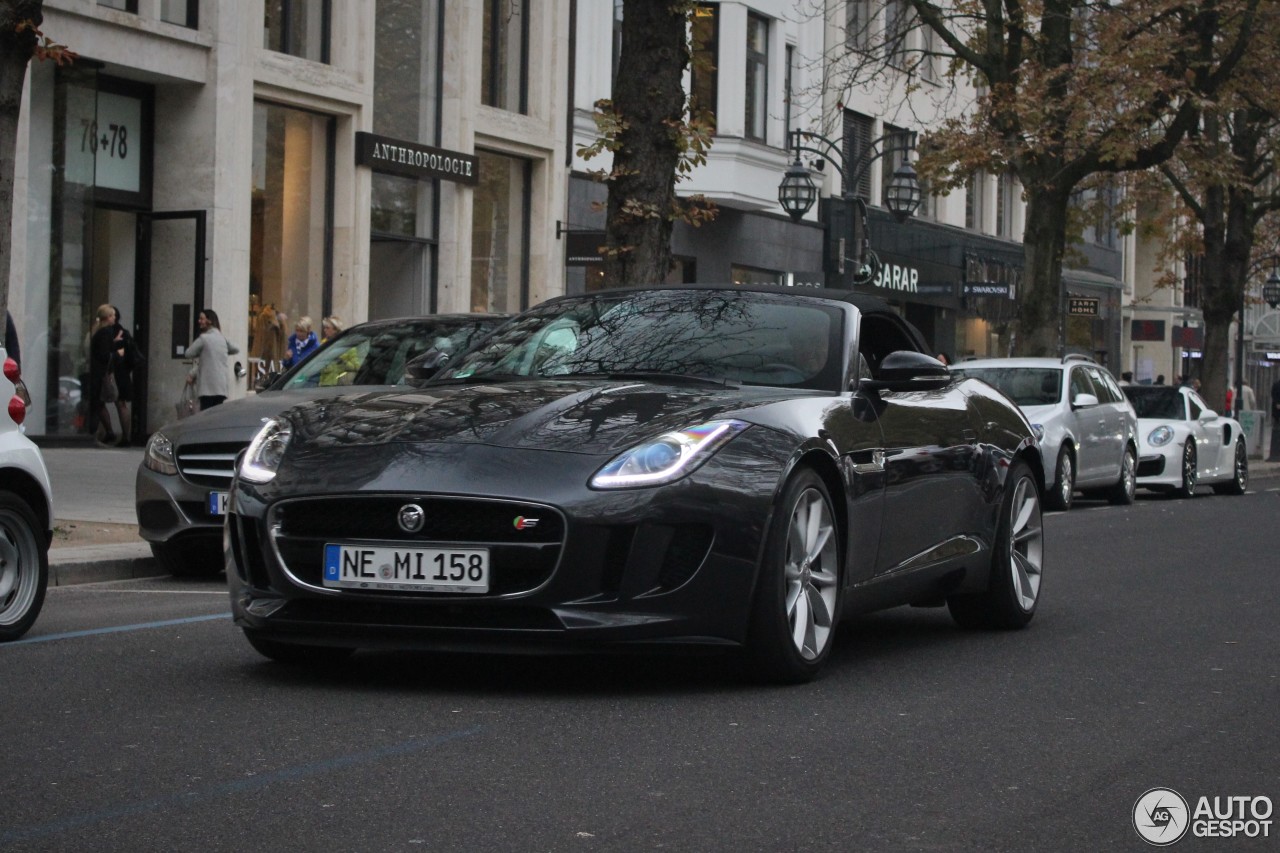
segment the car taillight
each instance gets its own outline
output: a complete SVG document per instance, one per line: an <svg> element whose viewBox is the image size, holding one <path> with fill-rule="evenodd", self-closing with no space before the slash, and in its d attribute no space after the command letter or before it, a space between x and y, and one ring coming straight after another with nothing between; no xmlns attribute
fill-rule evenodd
<svg viewBox="0 0 1280 853"><path fill-rule="evenodd" d="M22 399L15 395L9 400L8 411L9 415L16 425L21 425L25 419L26 405Z"/></svg>
<svg viewBox="0 0 1280 853"><path fill-rule="evenodd" d="M21 376L20 370L18 364L14 359L6 357L4 361L3 370L5 377L15 384L20 380Z"/></svg>

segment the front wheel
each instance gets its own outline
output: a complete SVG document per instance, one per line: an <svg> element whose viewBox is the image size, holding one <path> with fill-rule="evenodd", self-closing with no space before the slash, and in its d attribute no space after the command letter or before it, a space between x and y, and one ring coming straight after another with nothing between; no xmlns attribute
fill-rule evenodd
<svg viewBox="0 0 1280 853"><path fill-rule="evenodd" d="M15 640L25 634L34 623L42 607L48 583L48 552L36 517L26 502L9 492L0 492L0 642Z"/></svg>
<svg viewBox="0 0 1280 853"><path fill-rule="evenodd" d="M813 470L803 469L790 479L784 489L770 528L753 604L749 641L750 653L760 675L773 682L798 683L810 680L818 674L829 655L839 615L841 574L839 537L829 492L821 478Z"/></svg>
<svg viewBox="0 0 1280 853"><path fill-rule="evenodd" d="M1247 450L1243 440L1237 440L1235 447L1233 470L1233 478L1230 482L1213 485L1214 492L1218 494L1243 495L1246 490L1248 482L1248 465Z"/></svg>
<svg viewBox="0 0 1280 853"><path fill-rule="evenodd" d="M1122 461L1120 476L1116 484L1112 487L1108 496L1111 503L1118 505L1129 505L1134 502L1136 490L1136 455L1134 449L1130 446L1125 449Z"/></svg>
<svg viewBox="0 0 1280 853"><path fill-rule="evenodd" d="M1194 439L1189 439L1184 447L1184 451L1182 456L1181 481L1180 485L1173 491L1173 495L1179 498L1190 498L1194 496L1198 477L1197 466L1197 454Z"/></svg>
<svg viewBox="0 0 1280 853"><path fill-rule="evenodd" d="M1016 629L1026 626L1034 615L1039 599L1043 566L1043 532L1040 496L1032 473L1024 462L1015 462L1007 476L993 554L988 588L982 593L953 596L947 602L953 619L965 628Z"/></svg>
<svg viewBox="0 0 1280 853"><path fill-rule="evenodd" d="M1069 510L1073 499L1075 478L1074 469L1074 458L1068 446L1062 446L1057 458L1053 483L1046 497L1048 508L1056 510Z"/></svg>

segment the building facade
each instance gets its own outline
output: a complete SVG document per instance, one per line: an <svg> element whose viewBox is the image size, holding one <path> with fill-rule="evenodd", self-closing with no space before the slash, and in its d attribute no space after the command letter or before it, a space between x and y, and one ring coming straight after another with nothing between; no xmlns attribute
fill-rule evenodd
<svg viewBox="0 0 1280 853"><path fill-rule="evenodd" d="M134 433L141 436L168 420L189 366L184 358L200 310L214 310L229 341L240 348L232 396L246 394L300 317L340 316L345 322L434 311L515 311L562 290L563 262L553 227L565 205L566 94L569 0L485 0L468 4L439 0L250 0L234 4L195 0L46 0L44 31L82 57L68 68L33 62L28 75L19 137L11 298L35 409L26 424L32 436L88 439L97 415L88 404L88 339L98 305L115 304L146 359L135 372Z"/></svg>

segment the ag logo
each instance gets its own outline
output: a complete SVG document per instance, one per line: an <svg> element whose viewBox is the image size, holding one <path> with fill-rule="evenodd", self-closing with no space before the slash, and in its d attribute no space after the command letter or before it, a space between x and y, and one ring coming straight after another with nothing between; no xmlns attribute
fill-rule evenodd
<svg viewBox="0 0 1280 853"><path fill-rule="evenodd" d="M1144 841L1156 846L1168 846L1180 840L1188 830L1190 815L1186 800L1177 792L1167 788L1153 788L1144 793L1135 803L1133 811L1133 826Z"/></svg>

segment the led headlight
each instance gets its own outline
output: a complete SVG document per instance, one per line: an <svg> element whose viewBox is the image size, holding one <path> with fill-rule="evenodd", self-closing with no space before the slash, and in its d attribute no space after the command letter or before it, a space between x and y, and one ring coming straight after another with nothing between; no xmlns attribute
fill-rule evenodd
<svg viewBox="0 0 1280 853"><path fill-rule="evenodd" d="M286 450L292 437L292 429L289 421L278 417L268 421L253 439L244 455L239 472L240 477L250 482L259 483L267 483L275 477Z"/></svg>
<svg viewBox="0 0 1280 853"><path fill-rule="evenodd" d="M1152 430L1148 437L1148 443L1154 447L1160 447L1165 445L1174 439L1174 433L1172 429L1165 425L1161 425Z"/></svg>
<svg viewBox="0 0 1280 853"><path fill-rule="evenodd" d="M158 431L151 436L146 446L144 457L144 466L148 469L166 475L177 475L177 469L172 441L162 432Z"/></svg>
<svg viewBox="0 0 1280 853"><path fill-rule="evenodd" d="M748 424L734 419L710 422L664 434L634 447L616 457L596 473L590 481L591 488L608 489L661 485L672 482L693 471L731 439L747 428Z"/></svg>

